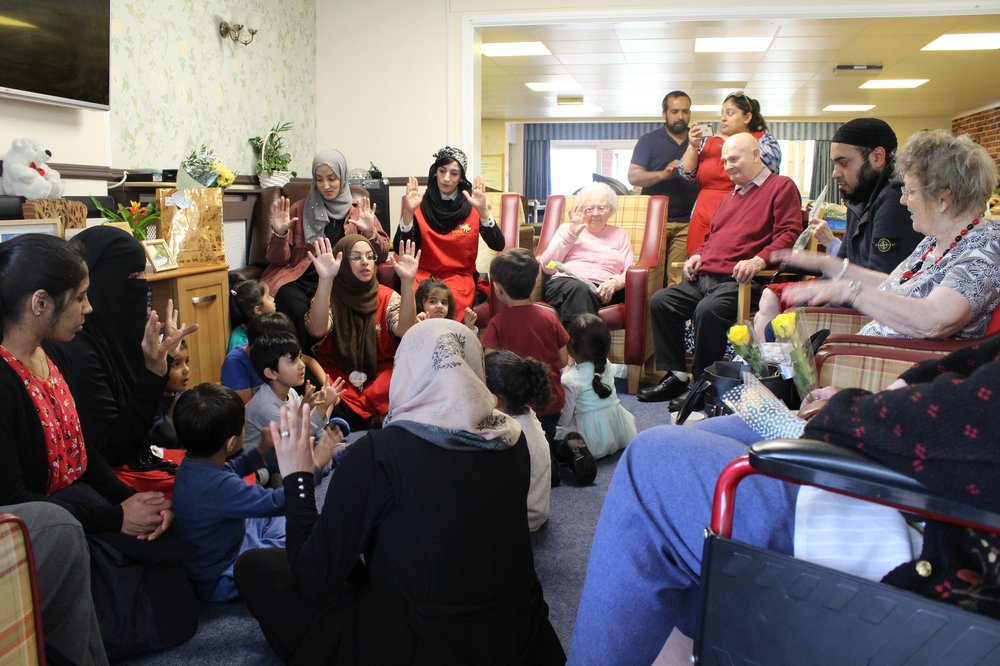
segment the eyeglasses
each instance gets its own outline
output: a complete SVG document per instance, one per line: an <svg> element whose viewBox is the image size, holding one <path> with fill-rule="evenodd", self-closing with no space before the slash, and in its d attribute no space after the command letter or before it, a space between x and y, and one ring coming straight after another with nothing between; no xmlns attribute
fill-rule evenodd
<svg viewBox="0 0 1000 666"><path fill-rule="evenodd" d="M371 253L363 255L357 254L351 254L349 257L349 261L353 263L359 263L363 261L370 262L375 262L375 255Z"/></svg>
<svg viewBox="0 0 1000 666"><path fill-rule="evenodd" d="M590 206L584 207L583 211L587 214L592 214L596 212L602 214L606 213L611 207L604 205L602 206Z"/></svg>
<svg viewBox="0 0 1000 666"><path fill-rule="evenodd" d="M901 193L902 197L907 198L914 193L919 191L925 188L921 187L909 188L905 186L901 186Z"/></svg>

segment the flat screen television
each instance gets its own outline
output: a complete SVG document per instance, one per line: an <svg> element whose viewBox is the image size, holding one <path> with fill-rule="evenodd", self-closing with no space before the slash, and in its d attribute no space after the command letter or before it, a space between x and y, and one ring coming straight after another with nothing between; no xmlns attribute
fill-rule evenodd
<svg viewBox="0 0 1000 666"><path fill-rule="evenodd" d="M109 109L110 49L110 0L0 0L0 96L31 100L63 105L105 110Z"/></svg>

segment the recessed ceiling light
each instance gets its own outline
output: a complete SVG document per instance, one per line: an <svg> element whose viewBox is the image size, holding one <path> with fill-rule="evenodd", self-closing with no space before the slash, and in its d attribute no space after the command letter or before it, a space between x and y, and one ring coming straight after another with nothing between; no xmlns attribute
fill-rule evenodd
<svg viewBox="0 0 1000 666"><path fill-rule="evenodd" d="M872 89L894 89L915 88L920 86L929 81L928 79L900 79L896 80L886 79L881 80L877 79L872 79L859 86L859 88Z"/></svg>
<svg viewBox="0 0 1000 666"><path fill-rule="evenodd" d="M533 82L525 83L525 86L536 92L577 92L582 90L582 87L576 80L569 76L564 76L560 77L552 77L551 81Z"/></svg>
<svg viewBox="0 0 1000 666"><path fill-rule="evenodd" d="M481 44L481 52L483 56L492 57L527 56L552 55L542 42L508 42L506 43L485 43Z"/></svg>
<svg viewBox="0 0 1000 666"><path fill-rule="evenodd" d="M762 52L767 50L773 38L769 37L743 37L721 38L695 38L695 52Z"/></svg>
<svg viewBox="0 0 1000 666"><path fill-rule="evenodd" d="M833 104L825 107L821 110L829 112L861 112L873 109L876 105L856 104Z"/></svg>
<svg viewBox="0 0 1000 666"><path fill-rule="evenodd" d="M1000 33L974 33L970 34L946 34L941 36L920 49L924 51L937 50L987 50L1000 48Z"/></svg>

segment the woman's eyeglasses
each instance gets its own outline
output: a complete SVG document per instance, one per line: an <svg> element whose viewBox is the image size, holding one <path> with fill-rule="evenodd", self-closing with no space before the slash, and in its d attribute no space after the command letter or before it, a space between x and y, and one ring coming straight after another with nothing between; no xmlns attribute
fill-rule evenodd
<svg viewBox="0 0 1000 666"><path fill-rule="evenodd" d="M905 185L901 187L901 193L902 197L908 198L910 196L914 193L919 191L924 188L920 187L908 188Z"/></svg>
<svg viewBox="0 0 1000 666"><path fill-rule="evenodd" d="M609 211L610 207L606 205L602 206L588 206L583 208L583 210L586 214L590 214L597 213L603 214Z"/></svg>
<svg viewBox="0 0 1000 666"><path fill-rule="evenodd" d="M371 262L375 262L375 255L371 253L363 255L359 254L353 254L349 255L349 261L353 263L359 263L363 261Z"/></svg>

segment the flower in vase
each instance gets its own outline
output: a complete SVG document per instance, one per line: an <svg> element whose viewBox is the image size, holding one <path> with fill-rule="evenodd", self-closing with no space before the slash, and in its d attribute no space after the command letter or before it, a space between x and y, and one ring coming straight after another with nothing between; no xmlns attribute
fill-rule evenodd
<svg viewBox="0 0 1000 666"><path fill-rule="evenodd" d="M731 327L727 333L727 337L732 344L736 352L748 364L755 375L763 378L765 369L758 347L753 343L749 328L747 325L738 324Z"/></svg>
<svg viewBox="0 0 1000 666"><path fill-rule="evenodd" d="M799 325L795 311L789 311L776 316L771 322L776 338L781 341L789 343L790 347L789 355L793 372L793 380L800 396L804 397L818 386L817 371L808 337Z"/></svg>

